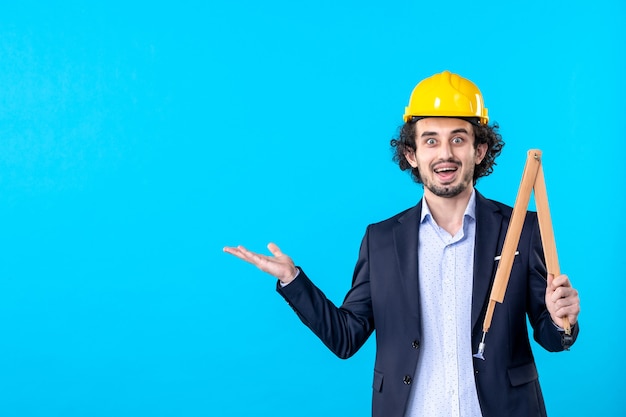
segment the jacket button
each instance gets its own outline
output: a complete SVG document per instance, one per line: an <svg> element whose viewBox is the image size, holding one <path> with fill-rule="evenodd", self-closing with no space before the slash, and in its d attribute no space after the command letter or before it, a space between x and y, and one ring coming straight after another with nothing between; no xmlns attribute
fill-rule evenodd
<svg viewBox="0 0 626 417"><path fill-rule="evenodd" d="M414 349L418 349L420 346L419 342L418 341L414 341L412 342L412 346Z"/></svg>
<svg viewBox="0 0 626 417"><path fill-rule="evenodd" d="M405 375L403 379L403 383L407 385L410 385L412 381L412 379L409 375Z"/></svg>

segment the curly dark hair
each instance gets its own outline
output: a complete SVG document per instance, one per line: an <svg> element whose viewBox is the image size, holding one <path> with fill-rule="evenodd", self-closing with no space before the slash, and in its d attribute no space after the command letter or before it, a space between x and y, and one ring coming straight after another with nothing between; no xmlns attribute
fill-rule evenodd
<svg viewBox="0 0 626 417"><path fill-rule="evenodd" d="M477 119L463 118L472 124L474 131L475 138L474 145L475 149L481 144L488 144L487 153L481 163L474 170L474 185L480 177L487 176L493 172L493 168L496 164L495 160L500 154L505 143L503 142L502 137L498 131L499 126L496 122L492 126L480 124ZM416 125L419 118L415 118L399 128L399 137L391 140L390 143L393 153L393 161L397 163L402 171L411 169L411 175L414 181L421 184L422 180L418 169L411 166L405 156L406 152L416 152Z"/></svg>

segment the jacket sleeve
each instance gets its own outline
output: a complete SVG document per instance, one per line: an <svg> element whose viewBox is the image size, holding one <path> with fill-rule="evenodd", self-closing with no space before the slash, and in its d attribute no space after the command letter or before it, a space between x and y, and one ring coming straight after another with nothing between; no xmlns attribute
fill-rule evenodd
<svg viewBox="0 0 626 417"><path fill-rule="evenodd" d="M374 330L368 261L368 233L366 233L360 248L359 258L355 269L351 288L344 300L342 306L338 307L329 300L325 295L306 275L302 269L296 279L286 286L277 285L277 290L294 310L303 323L310 328L331 351L340 358L345 359L355 354L366 341Z"/></svg>

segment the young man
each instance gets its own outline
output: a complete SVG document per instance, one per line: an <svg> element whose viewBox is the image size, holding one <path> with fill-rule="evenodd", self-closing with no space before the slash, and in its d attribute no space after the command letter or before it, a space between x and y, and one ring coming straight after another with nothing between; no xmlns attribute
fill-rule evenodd
<svg viewBox="0 0 626 417"><path fill-rule="evenodd" d="M579 299L567 276L547 277L536 213L527 214L511 273L504 303L497 306L488 335L490 349L486 361L472 357L478 347L490 291L512 211L511 207L485 198L473 188L477 179L490 173L503 144L496 126L488 126L488 115L479 90L472 82L447 71L422 80L415 88L405 112L400 137L390 142L396 151L395 158L402 170L410 169L414 180L424 186L424 197L417 205L387 220L368 226L355 269L352 286L340 307L336 307L274 243L268 246L272 257L254 253L242 247L225 247L225 251L253 264L279 279L278 291L290 304L304 323L339 357L346 358L354 354L376 329L376 358L374 370L372 413L374 417L434 416L459 417L546 416L545 409L528 335L526 317L530 321L536 341L549 351L562 351L563 318L567 318L572 325L573 341L578 333Z"/></svg>

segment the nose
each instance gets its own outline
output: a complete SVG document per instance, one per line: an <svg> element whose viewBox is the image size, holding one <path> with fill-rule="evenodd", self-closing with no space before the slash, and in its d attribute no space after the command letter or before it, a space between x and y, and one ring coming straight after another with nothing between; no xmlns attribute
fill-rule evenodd
<svg viewBox="0 0 626 417"><path fill-rule="evenodd" d="M447 160L451 159L453 155L452 152L452 148L451 144L447 141L442 141L441 145L439 148L439 158L442 160Z"/></svg>

